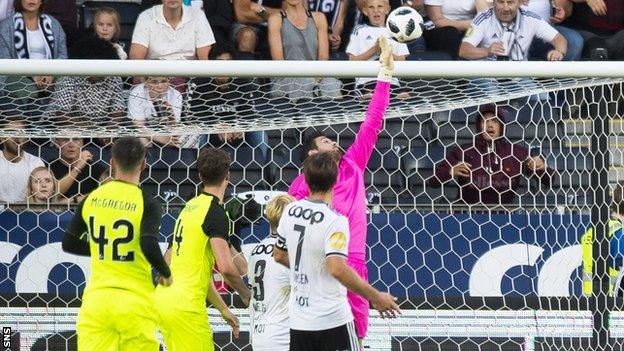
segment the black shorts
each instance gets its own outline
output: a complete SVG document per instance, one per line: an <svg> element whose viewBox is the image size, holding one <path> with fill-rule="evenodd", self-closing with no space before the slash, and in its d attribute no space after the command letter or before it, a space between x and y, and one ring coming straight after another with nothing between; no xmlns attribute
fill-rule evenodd
<svg viewBox="0 0 624 351"><path fill-rule="evenodd" d="M353 321L346 324L335 328L325 330L313 331L290 330L290 351L358 351L359 347L358 338Z"/></svg>

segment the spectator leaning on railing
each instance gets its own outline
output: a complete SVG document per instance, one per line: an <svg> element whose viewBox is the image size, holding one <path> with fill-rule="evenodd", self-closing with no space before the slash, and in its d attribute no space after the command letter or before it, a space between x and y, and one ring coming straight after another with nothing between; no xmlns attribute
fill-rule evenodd
<svg viewBox="0 0 624 351"><path fill-rule="evenodd" d="M145 82L137 85L130 92L128 100L128 118L139 128L144 129L147 127L159 127L166 130L170 127L174 127L181 121L182 107L183 101L182 94L176 90L171 86L169 77L148 77ZM168 146L191 147L196 145L197 137L189 135L183 137L168 135L160 135L149 138L143 138L144 143L148 146L154 144Z"/></svg>
<svg viewBox="0 0 624 351"><path fill-rule="evenodd" d="M529 48L536 37L552 44L554 49L547 53L547 61L561 61L567 53L567 44L566 39L545 21L536 15L521 9L519 0L494 0L493 8L476 16L466 34L460 48L459 57L471 60L478 60L482 59L497 60L526 61L529 57Z"/></svg>
<svg viewBox="0 0 624 351"><path fill-rule="evenodd" d="M537 155L531 155L526 147L511 143L505 138L504 133L505 124L508 120L507 112L503 109L490 104L481 107L476 118L476 128L477 134L473 142L461 145L454 148L447 154L445 159L436 166L435 175L428 181L431 186L437 187L453 180L459 187L458 199L468 204L510 204L515 200L521 177L537 177L545 186L553 183L554 171L546 167L543 158Z"/></svg>
<svg viewBox="0 0 624 351"><path fill-rule="evenodd" d="M23 137L9 137L7 138L0 138L0 143L2 146L2 152L0 152L0 204L5 203L13 203L22 202L27 199L29 178L33 170L38 167L43 167L44 163L40 158L23 151L24 146L29 140ZM18 116L13 114L4 113L0 119L0 130L11 131L19 131L25 129L25 124L22 116Z"/></svg>
<svg viewBox="0 0 624 351"><path fill-rule="evenodd" d="M14 3L15 13L0 22L0 59L67 59L66 38L60 23L53 17L44 13L42 0L18 0ZM12 99L15 104L21 106L22 110L26 110L25 105L29 109L42 104L40 99L45 97L53 90L54 76L34 76L32 77L0 77L0 89Z"/></svg>

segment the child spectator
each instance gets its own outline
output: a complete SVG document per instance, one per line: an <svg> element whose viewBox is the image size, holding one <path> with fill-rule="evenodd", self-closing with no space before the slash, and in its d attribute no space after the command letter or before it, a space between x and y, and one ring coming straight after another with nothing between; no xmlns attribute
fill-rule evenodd
<svg viewBox="0 0 624 351"><path fill-rule="evenodd" d="M270 16L268 21L269 41L272 60L328 60L329 56L328 25L324 14L317 12L311 12L306 9L302 0L285 0L283 4L283 11ZM287 97L293 100L314 98L314 91L318 86L320 96L328 98L341 98L341 91L340 81L334 78L323 78L319 81L315 78L277 78L273 80L272 95L276 97Z"/></svg>
<svg viewBox="0 0 624 351"><path fill-rule="evenodd" d="M363 24L355 27L346 50L350 60L355 61L376 61L381 53L378 39L382 36L388 36L385 26L386 17L390 11L390 6L388 0L367 0L365 9L364 10L371 24L369 25ZM368 99L376 83L376 78L356 78L356 93L364 99ZM394 60L403 61L409 55L409 51L406 45L392 40L388 40L393 46L393 52ZM397 78L392 78L392 85L396 87L401 86ZM400 93L400 97L406 97L406 93Z"/></svg>
<svg viewBox="0 0 624 351"><path fill-rule="evenodd" d="M113 8L104 7L99 9L95 12L93 24L96 35L102 39L111 42L117 53L120 59L124 60L128 58L128 56L124 50L123 46L117 43L121 29L120 28L120 14Z"/></svg>
<svg viewBox="0 0 624 351"><path fill-rule="evenodd" d="M53 203L58 202L58 182L50 170L43 166L41 166L34 169L31 173L28 180L28 194L27 203Z"/></svg>
<svg viewBox="0 0 624 351"><path fill-rule="evenodd" d="M181 93L174 89L170 84L170 79L167 77L148 77L145 82L137 85L130 92L128 100L128 118L133 121L136 126L145 130L148 127L158 127L163 129L167 129L176 125L181 122L182 104L183 99ZM196 146L197 138L192 136L182 137L167 135L160 135L149 138L151 139L144 138L146 145L153 143L160 145L164 145L184 147L191 147Z"/></svg>

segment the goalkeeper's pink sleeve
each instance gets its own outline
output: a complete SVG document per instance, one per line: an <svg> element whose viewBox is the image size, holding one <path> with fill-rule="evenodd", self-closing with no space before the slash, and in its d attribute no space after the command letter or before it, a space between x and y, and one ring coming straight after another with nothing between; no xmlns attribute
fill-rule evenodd
<svg viewBox="0 0 624 351"><path fill-rule="evenodd" d="M366 167L371 155L383 124L383 118L390 99L390 82L377 81L374 92L368 107L365 120L363 121L357 134L354 142L345 153L344 158L350 159L363 171Z"/></svg>
<svg viewBox="0 0 624 351"><path fill-rule="evenodd" d="M389 103L390 83L378 81L364 121L361 126L355 141L345 154L339 166L337 183L334 187L333 201L332 205L335 210L348 218L350 235L349 246L349 259L365 263L367 224L367 219L366 215L367 203L364 174L366 166L376 142L383 123L383 116ZM298 199L305 198L310 193L304 175L300 174L291 184L288 193Z"/></svg>

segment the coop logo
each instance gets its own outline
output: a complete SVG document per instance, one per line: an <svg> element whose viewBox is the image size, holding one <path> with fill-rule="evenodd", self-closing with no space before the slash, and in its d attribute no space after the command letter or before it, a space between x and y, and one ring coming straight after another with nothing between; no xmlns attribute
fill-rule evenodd
<svg viewBox="0 0 624 351"><path fill-rule="evenodd" d="M488 251L478 259L471 272L469 282L469 295L479 297L492 297L503 296L501 289L504 276L510 269L520 266L534 266L545 250L537 245L518 243L500 246ZM580 244L558 250L545 260L539 271L537 283L537 294L541 296L570 297L570 280L572 275L582 263L582 253Z"/></svg>
<svg viewBox="0 0 624 351"><path fill-rule="evenodd" d="M255 246L251 252L251 255L260 255L264 254L268 255L272 255L274 247L273 243L268 245L261 244L259 244Z"/></svg>
<svg viewBox="0 0 624 351"><path fill-rule="evenodd" d="M311 225L322 222L324 218L324 214L319 211L314 211L308 208L304 209L303 207L299 206L294 206L289 209L288 215L292 217L298 218L302 218L305 220L309 220Z"/></svg>

